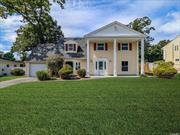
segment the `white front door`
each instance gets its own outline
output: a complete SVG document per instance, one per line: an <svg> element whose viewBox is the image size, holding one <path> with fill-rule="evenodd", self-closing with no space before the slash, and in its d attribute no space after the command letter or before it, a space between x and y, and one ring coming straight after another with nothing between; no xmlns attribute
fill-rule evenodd
<svg viewBox="0 0 180 135"><path fill-rule="evenodd" d="M99 75L102 76L107 74L107 60L105 59L99 59L95 61L95 75Z"/></svg>

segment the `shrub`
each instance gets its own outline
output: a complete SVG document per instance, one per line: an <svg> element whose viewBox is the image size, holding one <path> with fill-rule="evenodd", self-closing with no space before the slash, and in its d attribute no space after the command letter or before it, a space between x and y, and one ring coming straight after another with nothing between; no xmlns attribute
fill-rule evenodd
<svg viewBox="0 0 180 135"><path fill-rule="evenodd" d="M48 80L50 79L50 77L47 71L41 70L42 71L37 71L36 74L37 78L41 81Z"/></svg>
<svg viewBox="0 0 180 135"><path fill-rule="evenodd" d="M80 78L84 78L86 75L86 70L84 69L79 69L77 72L77 73Z"/></svg>
<svg viewBox="0 0 180 135"><path fill-rule="evenodd" d="M74 73L73 72L73 68L69 65L67 64L65 65L59 70L59 74L62 79L70 79L70 74Z"/></svg>
<svg viewBox="0 0 180 135"><path fill-rule="evenodd" d="M18 68L11 70L11 74L15 76L23 76L25 73L26 72L22 69Z"/></svg>
<svg viewBox="0 0 180 135"><path fill-rule="evenodd" d="M174 77L177 72L178 71L174 68L173 67L174 63L173 65L173 62L161 62L157 63L154 63L158 65L154 68L153 69L153 74L158 77L161 78L168 78L169 79Z"/></svg>
<svg viewBox="0 0 180 135"><path fill-rule="evenodd" d="M62 58L59 56L52 56L48 58L47 63L48 71L50 75L50 76L54 76L58 77L59 73L58 75L58 72L63 66L64 61L63 58Z"/></svg>

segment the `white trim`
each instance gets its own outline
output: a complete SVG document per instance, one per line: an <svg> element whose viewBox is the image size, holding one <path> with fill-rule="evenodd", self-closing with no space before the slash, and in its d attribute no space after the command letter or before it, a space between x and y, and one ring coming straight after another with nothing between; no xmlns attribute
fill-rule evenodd
<svg viewBox="0 0 180 135"><path fill-rule="evenodd" d="M129 51L129 42L122 42L121 45L120 51ZM127 50L123 50L122 48L122 44L127 44L128 49Z"/></svg>
<svg viewBox="0 0 180 135"><path fill-rule="evenodd" d="M139 73L139 41L137 41L137 70L136 68L137 72L138 73L136 73L138 77Z"/></svg>
<svg viewBox="0 0 180 135"><path fill-rule="evenodd" d="M96 51L105 51L105 43L103 42L98 42L96 45ZM98 50L98 44L103 44L104 48L103 50Z"/></svg>
<svg viewBox="0 0 180 135"><path fill-rule="evenodd" d="M90 50L89 43L89 39L87 39L87 77L90 77L90 73L89 68L90 70L89 66L90 62Z"/></svg>
<svg viewBox="0 0 180 135"><path fill-rule="evenodd" d="M64 45L64 52L67 53L77 53L78 45L77 43L67 43L65 44ZM69 50L69 45L73 45L73 50ZM67 46L67 52L66 49L66 44ZM74 49L74 44L75 46L75 52Z"/></svg>
<svg viewBox="0 0 180 135"><path fill-rule="evenodd" d="M113 50L114 58L113 72L113 75L116 76L117 76L117 46L116 39L114 39L113 42L113 48L114 52Z"/></svg>
<svg viewBox="0 0 180 135"><path fill-rule="evenodd" d="M141 75L145 74L144 73L144 39L141 39Z"/></svg>
<svg viewBox="0 0 180 135"><path fill-rule="evenodd" d="M97 58L95 59L94 60L94 75L99 76L106 76L107 75L108 67L108 62L107 58ZM104 72L105 70L104 75L101 75L97 73L99 71L97 70L96 69L96 62L100 62L98 61L103 61L104 62L105 60L106 64L106 70L105 68ZM99 66L100 65L97 65L97 69ZM103 66L104 66L104 65L103 64Z"/></svg>
<svg viewBox="0 0 180 135"><path fill-rule="evenodd" d="M145 37L147 36L143 34L130 28L123 24L117 21L115 21L102 27L89 33L83 36L86 37L92 37L91 34L94 34L106 28L115 24L116 24L124 28L133 32L137 34L141 37ZM127 34L127 36L128 36L128 35Z"/></svg>

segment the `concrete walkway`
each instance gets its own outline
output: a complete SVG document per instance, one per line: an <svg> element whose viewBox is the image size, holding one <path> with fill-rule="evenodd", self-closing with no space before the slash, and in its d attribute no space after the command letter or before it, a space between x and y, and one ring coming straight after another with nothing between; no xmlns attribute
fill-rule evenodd
<svg viewBox="0 0 180 135"><path fill-rule="evenodd" d="M37 81L37 79L35 78L29 77L25 77L27 78L21 78L10 80L0 82L0 89L3 88L13 85L23 83Z"/></svg>

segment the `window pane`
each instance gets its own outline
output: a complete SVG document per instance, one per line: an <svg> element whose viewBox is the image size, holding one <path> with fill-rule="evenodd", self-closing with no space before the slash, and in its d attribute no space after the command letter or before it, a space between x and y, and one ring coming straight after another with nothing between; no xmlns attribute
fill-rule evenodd
<svg viewBox="0 0 180 135"><path fill-rule="evenodd" d="M122 49L123 50L128 50L128 43L122 43L122 47L121 45Z"/></svg>
<svg viewBox="0 0 180 135"><path fill-rule="evenodd" d="M122 69L120 70L124 71L128 71L128 61L122 61L122 65L121 63L122 67Z"/></svg>
<svg viewBox="0 0 180 135"><path fill-rule="evenodd" d="M106 71L106 61L104 61L104 68Z"/></svg>
<svg viewBox="0 0 180 135"><path fill-rule="evenodd" d="M68 51L74 51L74 44L68 44Z"/></svg>
<svg viewBox="0 0 180 135"><path fill-rule="evenodd" d="M76 62L76 70L79 70L80 68L80 62Z"/></svg>
<svg viewBox="0 0 180 135"><path fill-rule="evenodd" d="M97 46L97 50L104 50L104 44L103 43L99 43Z"/></svg>
<svg viewBox="0 0 180 135"><path fill-rule="evenodd" d="M99 70L103 70L103 61L99 61Z"/></svg>

